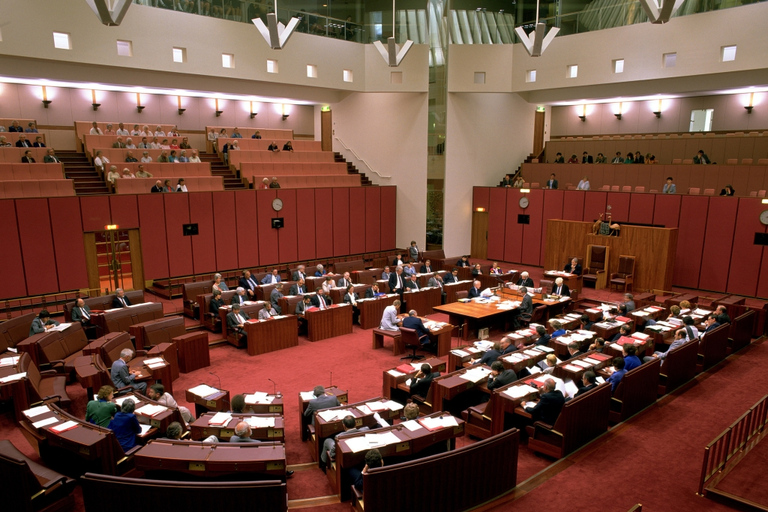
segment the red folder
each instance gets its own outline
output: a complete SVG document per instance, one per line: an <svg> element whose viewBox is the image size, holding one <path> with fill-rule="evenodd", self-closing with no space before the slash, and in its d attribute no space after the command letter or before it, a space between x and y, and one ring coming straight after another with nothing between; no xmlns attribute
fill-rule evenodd
<svg viewBox="0 0 768 512"><path fill-rule="evenodd" d="M415 371L413 367L411 365L407 364L403 364L395 368L399 371L403 373L409 374L414 372Z"/></svg>

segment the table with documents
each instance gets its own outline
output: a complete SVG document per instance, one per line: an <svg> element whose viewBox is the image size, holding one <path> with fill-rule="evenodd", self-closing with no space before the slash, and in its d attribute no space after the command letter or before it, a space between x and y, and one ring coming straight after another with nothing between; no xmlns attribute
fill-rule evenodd
<svg viewBox="0 0 768 512"><path fill-rule="evenodd" d="M214 411L214 412L230 410L230 392L226 390L222 390L203 384L201 384L185 391L186 401L195 404L195 416L197 417L208 411Z"/></svg>
<svg viewBox="0 0 768 512"><path fill-rule="evenodd" d="M267 320L252 319L245 322L244 330L247 336L247 351L249 355L256 355L291 347L298 346L298 318L294 315L291 314L287 315L280 315Z"/></svg>
<svg viewBox="0 0 768 512"><path fill-rule="evenodd" d="M284 420L281 414L257 414L249 413L207 412L195 420L190 426L191 432L190 436L192 440L201 441L212 435L216 436L221 442L228 442L235 432L236 425L243 420L251 427L251 438L255 440L285 442L285 433Z"/></svg>
<svg viewBox="0 0 768 512"><path fill-rule="evenodd" d="M275 395L257 391L253 393L245 393L245 411L257 414L278 414L283 415L284 411L283 396L279 391Z"/></svg>
<svg viewBox="0 0 768 512"><path fill-rule="evenodd" d="M309 391L302 391L298 393L299 405L299 415L301 431L302 441L306 441L309 435L307 427L311 421L304 414L309 404L309 402L315 398L313 391ZM348 403L348 391L342 390L335 386L325 387L325 395L335 395L338 401L342 404Z"/></svg>
<svg viewBox="0 0 768 512"><path fill-rule="evenodd" d="M427 359L412 363L404 363L396 367L383 371L383 378L382 395L389 399L399 396L398 386L410 379L419 371L422 364L426 363L430 365L433 372L446 372L446 363L440 359L436 358Z"/></svg>

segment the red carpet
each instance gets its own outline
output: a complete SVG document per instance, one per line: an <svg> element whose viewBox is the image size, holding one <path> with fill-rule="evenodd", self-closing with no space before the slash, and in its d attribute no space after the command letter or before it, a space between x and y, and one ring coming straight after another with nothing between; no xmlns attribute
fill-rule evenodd
<svg viewBox="0 0 768 512"><path fill-rule="evenodd" d="M716 489L749 500L763 507L768 508L768 485L765 480L765 471L768 466L768 438L764 437L738 464L735 468L728 473L725 478L718 483Z"/></svg>

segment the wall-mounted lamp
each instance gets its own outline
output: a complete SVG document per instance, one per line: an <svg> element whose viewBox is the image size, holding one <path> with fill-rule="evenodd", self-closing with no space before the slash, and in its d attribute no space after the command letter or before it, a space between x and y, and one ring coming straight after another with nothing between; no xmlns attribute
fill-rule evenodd
<svg viewBox="0 0 768 512"><path fill-rule="evenodd" d="M96 92L94 88L92 91L92 106L94 111L97 111L98 109L101 105L100 103L97 103L96 96Z"/></svg>
<svg viewBox="0 0 768 512"><path fill-rule="evenodd" d="M283 114L282 117L283 122L285 120L289 117L289 114Z"/></svg>
<svg viewBox="0 0 768 512"><path fill-rule="evenodd" d="M768 204L768 199L762 199L761 202L761 204Z"/></svg>
<svg viewBox="0 0 768 512"><path fill-rule="evenodd" d="M42 86L42 102L44 106L44 108L49 108L49 105L53 102L50 100L48 100L46 86Z"/></svg>
<svg viewBox="0 0 768 512"><path fill-rule="evenodd" d="M223 110L220 110L219 106L219 102L218 98L216 99L215 100L215 115L216 117L220 117L223 112Z"/></svg>
<svg viewBox="0 0 768 512"><path fill-rule="evenodd" d="M253 101L251 101L250 104L250 119L253 119L259 114L253 110Z"/></svg>
<svg viewBox="0 0 768 512"><path fill-rule="evenodd" d="M487 210L483 207L478 207L474 209L476 210L474 211L479 212L484 212Z"/></svg>
<svg viewBox="0 0 768 512"><path fill-rule="evenodd" d="M743 106L747 111L748 114L751 114L754 107L753 103L754 101L754 92L751 92L749 96L749 101L748 105Z"/></svg>
<svg viewBox="0 0 768 512"><path fill-rule="evenodd" d="M520 191L523 195L524 194L530 193L531 189L527 188L521 188Z"/></svg>
<svg viewBox="0 0 768 512"><path fill-rule="evenodd" d="M583 104L582 107L582 111L581 115L578 116L581 121L585 123L586 119L587 108L586 104Z"/></svg>
<svg viewBox="0 0 768 512"><path fill-rule="evenodd" d="M614 114L618 121L622 119L622 103L619 103L618 113L614 113Z"/></svg>
<svg viewBox="0 0 768 512"><path fill-rule="evenodd" d="M137 100L137 111L140 115L145 107L146 109L146 106L141 104L140 92L136 94Z"/></svg>
<svg viewBox="0 0 768 512"><path fill-rule="evenodd" d="M658 118L660 118L662 113L661 111L654 111L653 114Z"/></svg>
<svg viewBox="0 0 768 512"><path fill-rule="evenodd" d="M284 121L290 116L288 115L290 114L286 113L286 106L285 104L281 104L282 118L283 122Z"/></svg>
<svg viewBox="0 0 768 512"><path fill-rule="evenodd" d="M180 94L178 97L177 95L178 109L178 115L182 115L186 109L184 108L182 108L182 102Z"/></svg>

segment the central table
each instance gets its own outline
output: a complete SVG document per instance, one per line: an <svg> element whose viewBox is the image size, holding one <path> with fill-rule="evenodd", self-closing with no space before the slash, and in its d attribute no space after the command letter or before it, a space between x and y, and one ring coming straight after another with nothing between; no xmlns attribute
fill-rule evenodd
<svg viewBox="0 0 768 512"><path fill-rule="evenodd" d="M352 331L352 320L353 308L349 305L333 305L324 310L317 309L305 312L305 317L307 321L308 333L308 338L311 342L351 333Z"/></svg>
<svg viewBox="0 0 768 512"><path fill-rule="evenodd" d="M244 327L247 337L247 351L249 355L256 355L291 347L298 345L298 318L294 315L284 315L267 320L261 320L253 319L246 321Z"/></svg>
<svg viewBox="0 0 768 512"><path fill-rule="evenodd" d="M370 329L379 327L384 309L388 306L392 305L394 301L399 298L399 294L389 294L377 298L361 299L357 300L357 306L360 313L359 322L362 329Z"/></svg>

